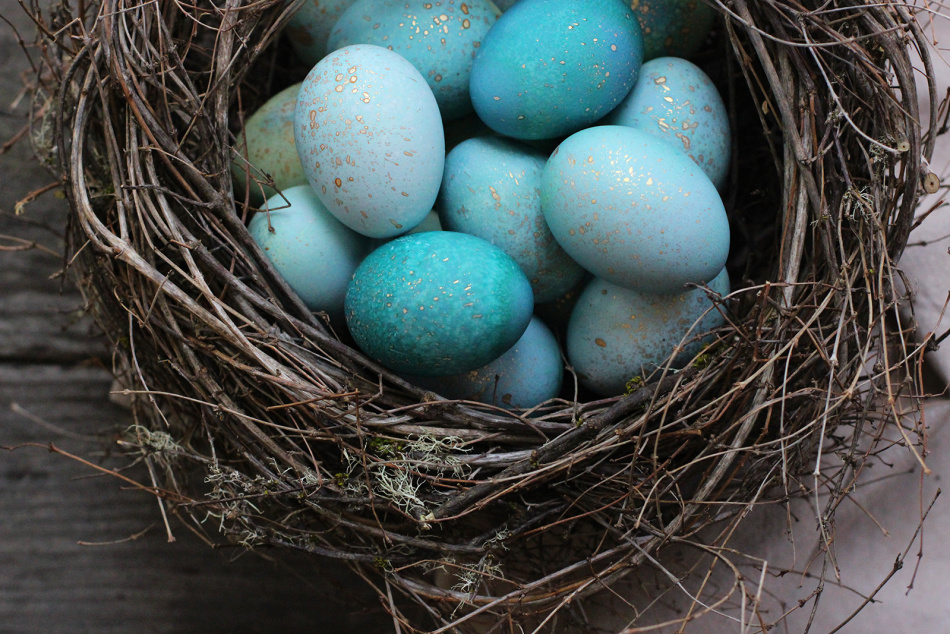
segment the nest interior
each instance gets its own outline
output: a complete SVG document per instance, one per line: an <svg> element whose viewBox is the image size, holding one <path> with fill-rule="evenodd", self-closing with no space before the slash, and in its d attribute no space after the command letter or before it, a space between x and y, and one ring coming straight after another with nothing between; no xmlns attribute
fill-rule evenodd
<svg viewBox="0 0 950 634"><path fill-rule="evenodd" d="M524 413L444 399L408 383L369 360L299 301L253 242L244 226L254 210L233 190L229 168L241 119L266 97L293 80L294 65L280 31L292 10L277 0L206 2L92 1L29 7L39 32L33 140L37 152L63 178L71 210L69 259L93 314L113 342L117 363L134 401L136 421L123 444L151 467L155 492L169 509L248 547L281 546L344 561L372 583L404 629L489 631L511 618L581 620L573 605L655 560L664 545L689 542L710 550L696 535L716 522L732 526L756 502L783 500L820 485L829 491L826 520L889 428L900 428L912 450L921 396L920 353L896 261L908 240L936 135L936 115L921 123L916 80L923 78L931 113L938 113L927 44L912 6L888 0L869 5L855 0L712 1L721 18L703 56L731 111L735 135L731 181L724 197L734 235L729 267L736 291L716 303L727 319L713 343L684 370L663 368L614 398L596 399L571 385L561 398ZM839 455L838 464L807 485L820 455Z"/></svg>

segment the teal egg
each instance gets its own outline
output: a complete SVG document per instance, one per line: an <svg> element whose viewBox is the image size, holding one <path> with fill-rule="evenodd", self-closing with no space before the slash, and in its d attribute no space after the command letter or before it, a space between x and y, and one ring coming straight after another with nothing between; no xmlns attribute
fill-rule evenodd
<svg viewBox="0 0 950 634"><path fill-rule="evenodd" d="M264 184L267 174L271 177L278 189L283 190L307 183L307 178L295 148L294 133L294 113L299 82L279 92L270 98L246 120L236 150L239 156L232 159L231 169L237 201L243 201L247 193L252 203L256 204L276 194L276 189Z"/></svg>
<svg viewBox="0 0 950 634"><path fill-rule="evenodd" d="M305 0L288 22L285 32L291 45L298 57L306 67L312 67L333 49L328 48L328 40L333 27L348 7L357 0ZM293 0L288 0L289 5Z"/></svg>
<svg viewBox="0 0 950 634"><path fill-rule="evenodd" d="M399 54L375 45L353 45L335 51L324 58L310 71L300 88L294 119L296 148L308 180L327 209L342 222L357 232L375 238L388 238L406 233L420 223L432 210L441 182L445 155L442 123L434 96L420 73Z"/></svg>
<svg viewBox="0 0 950 634"><path fill-rule="evenodd" d="M353 275L346 294L345 314L348 327L358 346L371 358L396 372L424 376L442 376L463 373L479 368L502 354L518 341L531 321L533 298L529 282L515 262L501 250L480 238L456 232L434 231L404 236L380 246L365 259Z"/></svg>
<svg viewBox="0 0 950 634"><path fill-rule="evenodd" d="M681 291L686 283L707 283L723 269L729 251L730 231L727 215L717 189L697 164L680 150L644 131L621 126L596 126L579 132L564 140L547 161L542 178L542 210L552 234L573 259L596 276L626 288L653 293L675 293Z"/></svg>
<svg viewBox="0 0 950 634"><path fill-rule="evenodd" d="M451 399L473 401L494 405L508 409L529 409L556 397L560 392L564 371L564 366L559 345L549 328L539 318L534 317L518 342L501 356L478 369L466 373L443 377L405 377L417 385Z"/></svg>
<svg viewBox="0 0 950 634"><path fill-rule="evenodd" d="M491 128L504 135L523 140L555 138L569 134L598 120L619 104L633 86L642 58L642 41L638 24L631 10L619 0L521 0L502 15L484 38L472 68L470 88L473 105L479 117Z"/></svg>
<svg viewBox="0 0 950 634"><path fill-rule="evenodd" d="M646 378L662 366L673 353L676 346L685 342L683 350L673 361L672 368L681 368L695 356L711 338L698 336L722 325L724 321L722 314L713 305L703 288L695 288L682 293L662 295L640 293L594 278L583 291L572 313L567 333L567 355L582 384L601 395L610 396L624 393L630 380L636 377ZM723 296L729 293L729 275L724 269L708 285L711 290Z"/></svg>
<svg viewBox="0 0 950 634"><path fill-rule="evenodd" d="M268 211L257 213L249 224L249 233L288 284L312 311L323 311L335 317L342 316L345 293L352 274L371 248L369 239L347 228L329 213L308 184L291 188L268 200L264 206Z"/></svg>
<svg viewBox="0 0 950 634"><path fill-rule="evenodd" d="M703 0L627 0L641 27L644 46L644 61L664 56L690 57L700 49L711 29L717 16L716 10Z"/></svg>
<svg viewBox="0 0 950 634"><path fill-rule="evenodd" d="M496 137L482 137L464 141L447 154L442 187L436 206L445 229L476 235L499 247L516 261L531 283L536 303L552 301L570 290L584 274L584 270L567 255L551 234L541 208L541 178L547 156L513 140Z"/></svg>
<svg viewBox="0 0 950 634"><path fill-rule="evenodd" d="M642 64L640 75L633 89L620 105L603 120L603 124L628 126L642 130L668 142L684 152L699 165L714 184L721 190L725 183L731 156L731 135L728 113L719 92L706 73L692 62L681 58L663 57Z"/></svg>
<svg viewBox="0 0 950 634"><path fill-rule="evenodd" d="M490 0L357 0L343 15L333 28L329 42L331 50L354 44L372 44L385 47L403 56L416 67L426 80L436 99L443 118L447 120L456 119L473 111L469 94L469 80L473 60L482 40L501 13Z"/></svg>

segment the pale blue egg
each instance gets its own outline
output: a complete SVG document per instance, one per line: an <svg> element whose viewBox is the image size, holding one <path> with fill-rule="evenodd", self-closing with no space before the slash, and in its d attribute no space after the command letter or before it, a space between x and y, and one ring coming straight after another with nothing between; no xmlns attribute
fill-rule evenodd
<svg viewBox="0 0 950 634"><path fill-rule="evenodd" d="M354 44L372 44L385 47L403 56L415 66L425 78L434 94L444 120L456 119L473 111L469 94L469 79L474 58L483 38L501 13L490 0L356 0L333 27L329 42L331 50Z"/></svg>
<svg viewBox="0 0 950 634"><path fill-rule="evenodd" d="M619 104L633 86L642 58L642 42L638 25L631 10L619 0L521 0L502 15L484 38L472 68L470 89L473 105L480 118L491 128L505 135L520 139L548 139L566 135L595 122Z"/></svg>
<svg viewBox="0 0 950 634"><path fill-rule="evenodd" d="M585 288L574 309L568 326L567 355L582 384L601 395L609 396L625 393L628 382L637 377L646 378L664 365L674 352L675 347L682 344L683 348L670 365L676 370L688 363L711 339L701 335L724 324L723 314L715 307L704 289L694 288L683 293L662 295L638 293L596 278ZM724 270L708 284L709 289L722 296L728 295L730 288L728 273Z"/></svg>
<svg viewBox="0 0 950 634"><path fill-rule="evenodd" d="M630 6L637 18L642 30L644 46L644 61L663 56L690 57L698 51L708 35L717 15L716 11L704 0L628 0Z"/></svg>
<svg viewBox="0 0 950 634"><path fill-rule="evenodd" d="M370 240L346 227L329 213L308 184L288 189L266 201L263 211L254 215L249 225L249 233L288 284L312 311L325 311L332 316L342 316L345 295L351 276L371 248Z"/></svg>
<svg viewBox="0 0 950 634"><path fill-rule="evenodd" d="M427 376L446 376L474 370L503 354L522 336L532 316L533 300L530 284L516 263L500 249L477 237L455 232L435 231L407 235L382 245L366 258L355 272L347 290L345 305L347 325L358 346L371 358L396 372Z"/></svg>
<svg viewBox="0 0 950 634"><path fill-rule="evenodd" d="M725 183L731 156L731 135L728 113L719 92L706 73L692 62L681 58L663 57L646 62L642 65L639 77L631 92L620 105L603 120L601 124L622 125L637 128L665 140L684 152L698 164L720 191Z"/></svg>
<svg viewBox="0 0 950 634"><path fill-rule="evenodd" d="M622 126L597 126L578 132L561 143L546 163L542 180L542 209L553 235L572 258L596 276L625 287L645 292L674 293L681 291L686 283L707 283L723 269L729 251L730 235L728 219L719 193L704 172L686 154L646 132Z"/></svg>
<svg viewBox="0 0 950 634"><path fill-rule="evenodd" d="M354 45L337 50L328 55L311 70L300 89L294 118L296 149L309 181L320 199L333 215L355 231L374 238L386 238L406 233L422 221L431 210L440 187L445 154L442 123L434 96L420 73L400 55L381 47L370 45Z"/></svg>
<svg viewBox="0 0 950 634"><path fill-rule="evenodd" d="M328 40L332 29L336 22L349 6L357 0L305 0L288 22L285 31L292 47L300 60L308 67L312 67L326 55L332 49L328 47ZM291 4L293 0L288 0L287 4Z"/></svg>
<svg viewBox="0 0 950 634"><path fill-rule="evenodd" d="M547 157L522 143L498 137L481 137L464 141L447 154L442 188L437 201L437 209L445 229L475 235L489 241L514 258L531 283L536 303L551 301L569 291L584 274L584 270L567 255L551 234L542 212L540 190L542 174Z"/></svg>
<svg viewBox="0 0 950 634"><path fill-rule="evenodd" d="M450 399L473 401L494 405L508 409L529 409L556 397L560 391L563 379L564 366L558 342L548 327L539 318L534 317L518 342L501 356L482 367L467 373L444 377L405 377L411 382Z"/></svg>

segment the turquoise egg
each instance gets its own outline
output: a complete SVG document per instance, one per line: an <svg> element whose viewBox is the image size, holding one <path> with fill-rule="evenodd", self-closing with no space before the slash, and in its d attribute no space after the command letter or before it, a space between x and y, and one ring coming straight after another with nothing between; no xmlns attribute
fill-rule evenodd
<svg viewBox="0 0 950 634"><path fill-rule="evenodd" d="M532 317L533 299L529 282L515 262L501 250L480 238L456 232L435 231L407 235L382 245L366 258L355 272L346 293L345 308L347 325L358 346L371 358L396 372L424 376L442 376L463 373L479 368L502 354L519 340Z"/></svg>
<svg viewBox="0 0 950 634"><path fill-rule="evenodd" d="M441 191L436 206L445 229L478 236L499 247L516 261L530 281L537 303L551 301L569 291L584 274L584 270L567 255L551 234L542 214L540 188L542 174L547 157L522 143L498 137L482 137L464 141L447 155Z"/></svg>
<svg viewBox="0 0 950 634"><path fill-rule="evenodd" d="M332 28L348 7L357 0L305 0L287 23L285 31L293 49L305 66L312 67L333 49L328 48L328 41ZM287 4L291 4L293 0L287 0Z"/></svg>
<svg viewBox="0 0 950 634"><path fill-rule="evenodd" d="M329 42L331 50L354 44L372 44L385 47L403 56L415 66L426 80L438 103L443 118L449 120L459 118L473 111L469 94L469 80L473 60L482 40L501 13L490 0L356 0L333 27Z"/></svg>
<svg viewBox="0 0 950 634"><path fill-rule="evenodd" d="M631 92L620 105L603 120L603 124L630 126L645 131L672 144L683 151L700 166L714 184L721 190L725 183L731 156L731 135L728 113L719 92L706 73L692 62L680 58L664 57L645 62L642 66L639 77Z"/></svg>
<svg viewBox="0 0 950 634"><path fill-rule="evenodd" d="M542 177L542 211L554 237L575 261L598 277L627 288L652 293L677 293L688 283L707 283L723 269L729 251L730 233L728 220L719 192L702 170L682 151L648 133L624 126L601 126L584 129L563 141L548 160Z"/></svg>
<svg viewBox="0 0 950 634"><path fill-rule="evenodd" d="M370 45L354 45L337 50L325 57L309 73L300 88L294 118L296 148L308 180L327 209L342 222L359 233L376 238L386 238L406 233L421 222L432 209L440 186L445 155L442 123L434 96L420 73L400 55L381 47Z"/></svg>
<svg viewBox="0 0 950 634"><path fill-rule="evenodd" d="M705 0L627 0L641 27L644 45L644 61L664 56L689 57L695 54L703 44L715 21L717 13Z"/></svg>
<svg viewBox="0 0 950 634"><path fill-rule="evenodd" d="M556 397L560 391L565 370L558 342L548 327L535 316L518 342L501 356L478 369L457 375L442 377L405 377L411 382L450 399L472 401L494 405L508 409L529 409Z"/></svg>
<svg viewBox="0 0 950 634"><path fill-rule="evenodd" d="M630 9L618 0L521 0L502 15L484 38L472 68L470 88L473 105L479 117L491 128L504 135L520 139L547 139L564 136L595 122L619 104L633 86L642 58L642 42L638 25Z"/></svg>
<svg viewBox="0 0 950 634"><path fill-rule="evenodd" d="M308 184L288 189L267 201L262 212L255 214L248 226L252 237L288 284L312 311L323 311L335 317L342 316L345 295L351 276L362 260L371 250L370 240L346 227L330 214Z"/></svg>
<svg viewBox="0 0 950 634"><path fill-rule="evenodd" d="M584 290L572 312L567 335L567 355L582 384L601 395L610 396L624 393L630 380L636 377L646 378L665 364L678 344L685 345L673 361L672 368L677 369L687 364L712 338L699 336L724 324L724 316L713 305L703 288L695 288L679 294L660 295L639 293L596 278ZM722 297L729 293L729 274L724 270L707 285Z"/></svg>
<svg viewBox="0 0 950 634"><path fill-rule="evenodd" d="M307 178L295 148L294 133L294 113L299 82L279 92L268 100L245 121L244 127L240 134L236 151L240 156L232 159L231 168L236 199L240 202L248 195L251 203L255 205L275 194L277 190L263 183L269 175L278 189L282 190L308 183Z"/></svg>

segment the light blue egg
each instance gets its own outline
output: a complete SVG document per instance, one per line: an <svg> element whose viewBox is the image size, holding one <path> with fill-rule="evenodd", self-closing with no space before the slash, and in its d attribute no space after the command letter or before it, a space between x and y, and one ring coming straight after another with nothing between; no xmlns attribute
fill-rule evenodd
<svg viewBox="0 0 950 634"><path fill-rule="evenodd" d="M440 187L445 155L443 129L436 101L424 79L412 65L397 53L372 45L354 45L337 50L328 55L313 68L301 85L294 117L296 148L308 180L327 209L342 222L359 233L376 238L386 238L406 233L422 221L431 210Z"/></svg>
<svg viewBox="0 0 950 634"><path fill-rule="evenodd" d="M725 183L731 156L731 137L728 113L719 92L708 76L696 65L684 58L664 57L643 63L636 85L622 103L603 120L602 124L630 126L644 131L665 140L684 152L698 164L720 191Z"/></svg>
<svg viewBox="0 0 950 634"><path fill-rule="evenodd" d="M695 54L703 44L717 16L717 12L705 0L627 0L638 20L642 30L644 45L644 61L664 56L689 57Z"/></svg>
<svg viewBox="0 0 950 634"><path fill-rule="evenodd" d="M597 277L628 288L652 293L677 293L688 283L706 283L716 276L725 264L731 240L728 220L719 192L702 170L684 153L652 135L636 129L620 126L599 126L582 130L561 143L546 163L542 180L542 209L554 237L574 260Z"/></svg>
<svg viewBox="0 0 950 634"><path fill-rule="evenodd" d="M520 139L548 139L566 135L597 121L619 104L633 86L642 58L642 42L638 25L630 9L618 0L521 0L502 15L484 38L472 69L470 90L473 104L478 115L488 126L504 135Z"/></svg>
<svg viewBox="0 0 950 634"><path fill-rule="evenodd" d="M288 22L285 31L292 47L300 60L308 67L312 67L318 62L332 49L328 48L328 39L333 26L348 7L357 0L305 0ZM291 4L293 0L288 0L286 4Z"/></svg>
<svg viewBox="0 0 950 634"><path fill-rule="evenodd" d="M584 270L567 255L551 234L544 219L541 207L540 187L546 156L521 143L499 137L482 137L464 141L447 155L442 187L436 206L445 229L478 236L499 247L517 262L531 283L536 303L551 301L569 291L584 274Z"/></svg>
<svg viewBox="0 0 950 634"><path fill-rule="evenodd" d="M482 367L467 373L444 377L405 377L413 383L450 399L472 401L490 404L509 409L529 409L556 397L560 392L564 370L561 352L556 339L548 327L539 318L534 317L518 342L501 356Z"/></svg>
<svg viewBox="0 0 950 634"><path fill-rule="evenodd" d="M501 13L490 0L356 0L333 27L329 42L331 50L354 44L372 44L385 47L403 56L415 66L425 78L434 94L444 119L449 120L459 118L473 111L469 94L469 80L473 60L483 38Z"/></svg>
<svg viewBox="0 0 950 634"><path fill-rule="evenodd" d="M342 316L345 294L350 278L362 260L370 252L370 240L346 227L329 213L308 184L288 189L268 200L264 206L265 211L256 214L249 224L249 233L288 284L312 311L325 311L332 316Z"/></svg>
<svg viewBox="0 0 950 634"><path fill-rule="evenodd" d="M437 231L407 235L382 245L366 258L353 275L346 294L345 307L347 325L358 346L371 358L396 372L426 376L446 376L474 370L503 354L522 336L532 316L533 299L529 282L514 261L498 248L477 237L455 232Z"/></svg>
<svg viewBox="0 0 950 634"><path fill-rule="evenodd" d="M688 363L712 338L699 336L724 324L724 315L713 305L704 289L694 288L683 293L668 295L642 294L596 278L585 288L574 309L568 326L567 355L582 384L601 395L609 396L625 393L628 382L637 377L646 378L666 363L677 345L685 346L670 366L676 370ZM709 283L709 289L722 296L729 294L729 274L724 270Z"/></svg>
<svg viewBox="0 0 950 634"><path fill-rule="evenodd" d="M237 152L240 156L232 158L231 168L236 199L241 203L247 193L251 203L256 204L276 194L276 190L265 183L269 175L278 189L283 190L308 182L295 148L294 133L294 111L300 84L298 83L279 92L268 100L246 120L239 137Z"/></svg>

